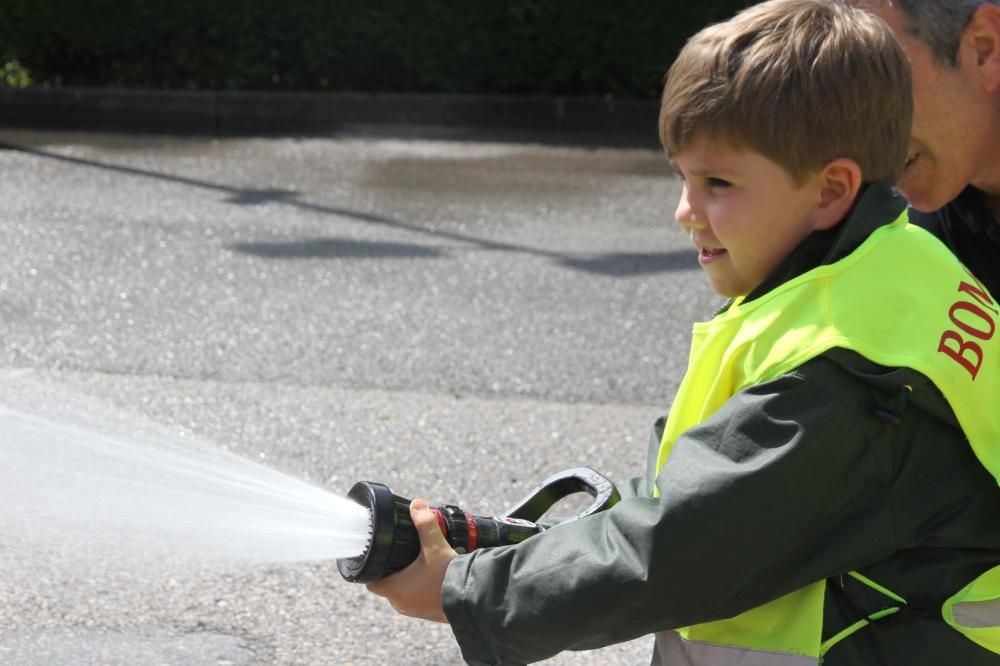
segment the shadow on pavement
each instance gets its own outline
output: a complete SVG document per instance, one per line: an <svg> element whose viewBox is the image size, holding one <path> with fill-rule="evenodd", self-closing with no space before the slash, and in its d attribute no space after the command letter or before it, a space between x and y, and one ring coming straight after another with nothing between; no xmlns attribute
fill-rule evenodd
<svg viewBox="0 0 1000 666"><path fill-rule="evenodd" d="M264 242L260 243L242 243L228 246L231 250L269 259L305 259L328 258L346 259L387 258L432 258L446 255L443 251L433 247L411 244L387 242L361 241L337 238L327 238L283 243Z"/></svg>
<svg viewBox="0 0 1000 666"><path fill-rule="evenodd" d="M692 270L699 269L695 253L691 250L686 249L662 253L613 253L587 258L561 258L559 264L582 271L614 277L625 277L646 274Z"/></svg>

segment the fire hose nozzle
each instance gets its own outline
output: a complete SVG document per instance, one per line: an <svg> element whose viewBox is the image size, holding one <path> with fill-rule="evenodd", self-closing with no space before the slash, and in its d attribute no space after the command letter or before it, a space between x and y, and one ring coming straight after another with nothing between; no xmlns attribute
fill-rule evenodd
<svg viewBox="0 0 1000 666"><path fill-rule="evenodd" d="M502 516L487 517L474 515L454 505L432 507L448 543L459 553L467 553L480 548L516 544L550 527L537 522L547 510L566 496L579 492L587 492L595 499L588 507L576 515L576 519L610 508L620 500L620 495L612 482L595 470L585 467L567 469L548 478ZM419 536L409 514L410 500L394 494L387 486L374 482L362 481L354 485L348 493L349 497L369 510L371 530L369 544L360 556L337 559L338 571L349 582L367 583L375 581L404 568L416 559L420 551Z"/></svg>

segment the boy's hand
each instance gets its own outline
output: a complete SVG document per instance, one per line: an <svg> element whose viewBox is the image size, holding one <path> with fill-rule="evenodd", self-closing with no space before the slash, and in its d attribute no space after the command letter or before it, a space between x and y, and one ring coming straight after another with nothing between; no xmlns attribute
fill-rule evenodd
<svg viewBox="0 0 1000 666"><path fill-rule="evenodd" d="M411 502L410 513L421 542L421 552L417 559L406 568L368 585L368 589L375 594L387 598L397 612L412 617L441 622L448 622L442 607L441 589L447 565L458 555L444 538L435 515L423 499L415 499Z"/></svg>

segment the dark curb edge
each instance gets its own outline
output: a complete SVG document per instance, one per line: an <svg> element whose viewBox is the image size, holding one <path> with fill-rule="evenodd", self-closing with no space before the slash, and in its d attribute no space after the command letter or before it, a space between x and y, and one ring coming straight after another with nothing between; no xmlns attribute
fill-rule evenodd
<svg viewBox="0 0 1000 666"><path fill-rule="evenodd" d="M0 126L115 131L208 134L325 134L356 125L433 126L472 129L574 133L597 133L620 136L624 141L655 144L658 103L652 100L580 98L567 97L364 93L209 91L157 91L95 88L0 88Z"/></svg>

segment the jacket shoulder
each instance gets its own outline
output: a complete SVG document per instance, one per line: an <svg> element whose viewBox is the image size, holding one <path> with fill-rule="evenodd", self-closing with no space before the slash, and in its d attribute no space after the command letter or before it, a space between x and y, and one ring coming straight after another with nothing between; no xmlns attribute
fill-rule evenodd
<svg viewBox="0 0 1000 666"><path fill-rule="evenodd" d="M808 380L821 383L827 390L847 401L855 400L860 410L870 412L883 421L886 417L880 412L886 408L898 410L918 412L954 428L959 428L955 415L941 391L927 376L911 368L899 367L887 367L871 361L856 352L835 347L792 371Z"/></svg>

